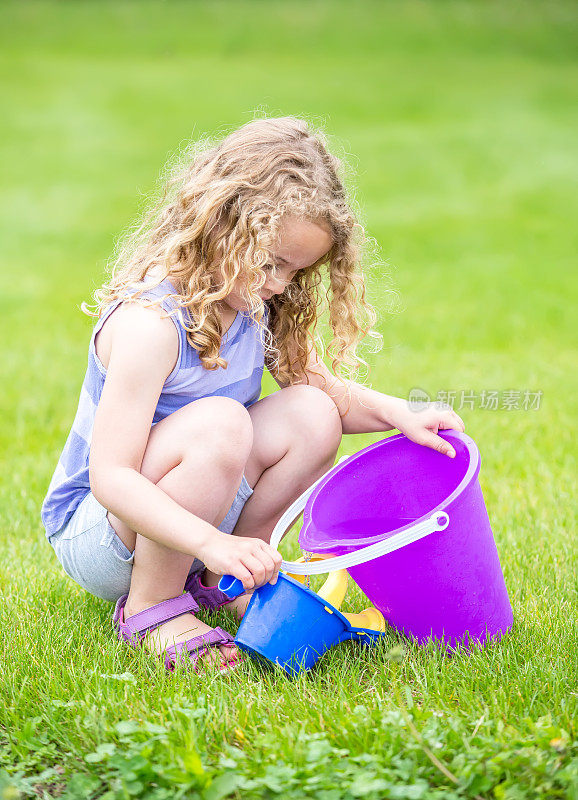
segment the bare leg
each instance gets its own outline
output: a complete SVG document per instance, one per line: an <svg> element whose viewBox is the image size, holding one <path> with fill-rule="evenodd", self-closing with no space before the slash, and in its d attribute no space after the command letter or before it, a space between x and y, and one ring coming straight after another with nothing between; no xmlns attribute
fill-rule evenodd
<svg viewBox="0 0 578 800"><path fill-rule="evenodd" d="M241 405L225 398L204 398L181 409L157 424L151 432L141 469L142 473L193 514L218 527L235 497L252 443L251 419ZM135 554L129 595L125 608L125 618L181 594L193 558L133 532L120 520L109 513L111 523L128 548L133 537ZM184 614L159 627L145 638L145 645L159 653L169 645L208 632L210 628L191 614ZM222 646L220 650L224 660L233 656L236 650ZM220 656L215 650L203 657L212 662Z"/></svg>
<svg viewBox="0 0 578 800"><path fill-rule="evenodd" d="M329 396L315 387L298 385L284 389L259 401L249 409L253 426L253 446L244 472L249 483L254 485L254 492L244 506L234 530L234 535L260 538L268 542L274 527L283 513L300 494L333 466L342 435L342 424L337 408ZM242 615L250 597L245 595L229 605ZM220 577L206 569L202 581L207 585L216 585Z"/></svg>

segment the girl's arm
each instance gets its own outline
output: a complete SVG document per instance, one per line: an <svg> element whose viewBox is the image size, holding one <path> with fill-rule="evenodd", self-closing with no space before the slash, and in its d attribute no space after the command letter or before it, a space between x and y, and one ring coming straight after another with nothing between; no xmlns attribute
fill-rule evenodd
<svg viewBox="0 0 578 800"><path fill-rule="evenodd" d="M201 518L189 512L140 472L157 403L165 381L172 370L178 355L178 341L174 324L169 318L162 318L156 309L129 304L114 312L111 350L105 383L95 415L89 459L89 476L92 493L99 502L139 534L175 550L201 559L209 569L219 574L228 573L240 578L247 589L259 585L253 578L253 571L243 564L244 559L255 556L260 563L270 563L264 554L262 540L229 536ZM266 545L267 554L280 564L280 556Z"/></svg>
<svg viewBox="0 0 578 800"><path fill-rule="evenodd" d="M335 402L341 417L344 434L379 432L397 429L413 441L437 450L451 457L455 457L455 452L449 443L437 435L438 430L450 429L465 430L464 422L450 407L439 404L429 404L419 410L412 410L408 402L401 398L393 397L371 389L354 382L338 378L327 367L316 351L312 351L309 356L304 376L298 383L312 385L325 391ZM284 387L277 380L278 386Z"/></svg>

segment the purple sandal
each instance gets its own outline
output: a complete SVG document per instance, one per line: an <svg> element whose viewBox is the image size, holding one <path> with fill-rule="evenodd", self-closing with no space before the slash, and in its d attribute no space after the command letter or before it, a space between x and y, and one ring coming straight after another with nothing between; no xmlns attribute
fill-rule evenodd
<svg viewBox="0 0 578 800"><path fill-rule="evenodd" d="M124 595L117 601L113 616L113 626L117 631L119 639L124 640L134 648L138 648L147 633L165 622L188 612L196 613L200 607L188 592L180 596L167 600L134 615L125 620L124 609L128 595ZM164 663L168 671L174 671L177 661L187 654L192 668L195 672L199 671L196 666L200 656L208 652L210 647L216 647L221 645L234 646L234 638L221 627L217 627L207 633L168 647L164 652ZM221 667L219 671L229 671L237 660Z"/></svg>
<svg viewBox="0 0 578 800"><path fill-rule="evenodd" d="M216 586L212 587L208 587L202 584L199 574L189 574L186 581L184 589L204 608L214 610L233 602L237 598L230 598Z"/></svg>

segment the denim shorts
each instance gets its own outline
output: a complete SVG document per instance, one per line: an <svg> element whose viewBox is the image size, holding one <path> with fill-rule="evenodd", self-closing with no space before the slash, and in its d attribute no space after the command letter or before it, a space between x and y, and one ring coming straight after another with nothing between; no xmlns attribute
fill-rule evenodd
<svg viewBox="0 0 578 800"><path fill-rule="evenodd" d="M134 555L125 545L109 522L107 516L108 510L97 501L90 490L65 526L50 537L49 541L66 574L87 591L96 596L114 602L129 591ZM232 533L243 507L253 492L244 475L229 511L217 529L223 532ZM202 572L204 565L199 559L194 559L189 574Z"/></svg>

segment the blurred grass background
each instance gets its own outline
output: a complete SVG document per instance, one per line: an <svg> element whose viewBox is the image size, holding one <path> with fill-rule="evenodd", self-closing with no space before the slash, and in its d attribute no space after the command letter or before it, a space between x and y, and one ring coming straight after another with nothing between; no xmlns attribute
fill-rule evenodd
<svg viewBox="0 0 578 800"><path fill-rule="evenodd" d="M109 647L108 605L80 595L60 570L41 529L40 506L74 416L85 368L92 321L78 307L101 282L116 237L133 221L168 158L193 135L227 133L261 111L271 116L302 115L324 127L338 155L345 153L350 167L350 185L378 247L379 264L368 272L369 298L378 309L385 346L381 353L367 356L372 387L405 398L416 385L429 393L473 391L478 397L474 409L458 409L482 453L482 485L517 619L511 640L526 664L506 664L500 676L481 660L486 695L505 688L500 715L508 723L549 713L570 730L575 703L576 649L575 501L577 380L576 319L577 122L576 5L571 2L477 2L470 0L387 2L190 2L114 2L5 2L0 9L0 340L2 344L0 455L1 580L8 597L5 624L13 633L7 663L21 655L2 691L6 727L19 725L42 699L42 675L59 665L62 640L80 609L102 621L98 647ZM538 410L483 410L479 404L481 391L542 391ZM40 642L48 608L56 628L39 675L25 659L32 626ZM422 695L433 709L451 705L447 683ZM353 453L382 434L344 437L341 453ZM387 272L400 293L403 311L390 315ZM416 662L427 671L427 658L412 651L405 681L414 686ZM89 666L75 648L69 658L82 681ZM225 731L209 731L209 749L217 749ZM314 685L331 711L333 689ZM79 731L69 739L70 749L87 747ZM389 672L374 685L388 697ZM465 702L474 721L484 702ZM18 699L13 688L24 683L33 687ZM28 621L13 621L24 602ZM155 713L140 698L137 713ZM312 731L330 723L310 718ZM532 686L521 687L530 664ZM275 388L267 376L263 391Z"/></svg>

